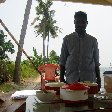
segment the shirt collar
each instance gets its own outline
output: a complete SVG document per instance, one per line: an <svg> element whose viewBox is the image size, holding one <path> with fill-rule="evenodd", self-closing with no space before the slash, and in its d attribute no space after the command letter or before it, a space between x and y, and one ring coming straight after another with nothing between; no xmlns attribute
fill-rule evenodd
<svg viewBox="0 0 112 112"><path fill-rule="evenodd" d="M80 35L80 37L77 32L75 32L78 38L85 38L87 34L86 33L86 31L84 35Z"/></svg>

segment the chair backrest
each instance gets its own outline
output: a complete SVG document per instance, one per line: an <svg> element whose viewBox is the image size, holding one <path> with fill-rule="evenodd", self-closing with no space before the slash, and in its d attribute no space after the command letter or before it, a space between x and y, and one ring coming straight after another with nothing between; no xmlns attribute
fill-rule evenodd
<svg viewBox="0 0 112 112"><path fill-rule="evenodd" d="M43 73L45 73L45 80L50 81L55 81L55 78L57 74L56 73L57 70L60 70L60 66L55 64L45 64L43 65L42 65L38 67L38 71L42 74Z"/></svg>

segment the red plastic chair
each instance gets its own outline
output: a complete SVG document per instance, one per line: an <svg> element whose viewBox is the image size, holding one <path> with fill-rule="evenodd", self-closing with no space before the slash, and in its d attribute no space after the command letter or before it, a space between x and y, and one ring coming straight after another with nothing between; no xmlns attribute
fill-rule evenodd
<svg viewBox="0 0 112 112"><path fill-rule="evenodd" d="M41 86L44 90L45 82L54 82L59 79L59 74L56 72L60 70L60 66L55 64L44 64L40 66L39 65L38 70L41 75Z"/></svg>
<svg viewBox="0 0 112 112"><path fill-rule="evenodd" d="M55 64L45 64L38 67L39 74L40 72L41 76L43 72L45 76L45 80L48 81L55 81L55 77L59 75L59 73L58 75L56 71L60 70L60 66Z"/></svg>

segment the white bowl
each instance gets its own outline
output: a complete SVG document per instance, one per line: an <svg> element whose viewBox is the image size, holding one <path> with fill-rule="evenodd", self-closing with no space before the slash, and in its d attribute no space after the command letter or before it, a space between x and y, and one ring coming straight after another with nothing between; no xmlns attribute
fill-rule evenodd
<svg viewBox="0 0 112 112"><path fill-rule="evenodd" d="M47 93L41 90L42 91L37 91L36 94L37 97L40 101L45 102L50 102L54 100L56 93L56 91L52 90L47 90Z"/></svg>

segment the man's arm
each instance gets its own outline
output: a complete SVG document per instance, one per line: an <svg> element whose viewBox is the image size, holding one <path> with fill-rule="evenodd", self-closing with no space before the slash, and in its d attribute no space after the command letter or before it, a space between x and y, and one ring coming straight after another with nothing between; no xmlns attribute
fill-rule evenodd
<svg viewBox="0 0 112 112"><path fill-rule="evenodd" d="M64 80L65 70L65 66L60 65L60 82L65 82L66 84L65 78Z"/></svg>
<svg viewBox="0 0 112 112"><path fill-rule="evenodd" d="M98 85L98 89L100 90L97 91L100 91L101 86L101 82L100 71L99 66L96 66L95 68L96 76L96 80L98 81L96 81Z"/></svg>
<svg viewBox="0 0 112 112"><path fill-rule="evenodd" d="M100 72L99 65L100 67L99 58L99 52L97 39L94 44L94 57L95 65L96 79L96 83L97 81L99 92L101 87L101 81Z"/></svg>
<svg viewBox="0 0 112 112"><path fill-rule="evenodd" d="M67 59L69 55L67 44L67 39L65 38L64 37L61 50L60 61L60 82L65 82L66 84L65 78L64 80L65 71L65 67Z"/></svg>

